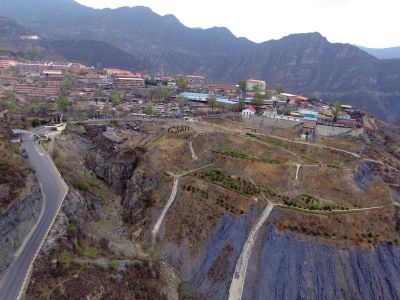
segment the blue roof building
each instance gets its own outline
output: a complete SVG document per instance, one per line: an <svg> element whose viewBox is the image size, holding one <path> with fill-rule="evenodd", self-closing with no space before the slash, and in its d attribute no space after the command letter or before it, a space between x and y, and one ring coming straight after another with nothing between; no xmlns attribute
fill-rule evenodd
<svg viewBox="0 0 400 300"><path fill-rule="evenodd" d="M309 121L315 121L315 123L318 119L315 117L304 117L304 120Z"/></svg>
<svg viewBox="0 0 400 300"><path fill-rule="evenodd" d="M317 111L307 110L300 110L299 113L305 116L308 116L315 117L319 114L318 113Z"/></svg>

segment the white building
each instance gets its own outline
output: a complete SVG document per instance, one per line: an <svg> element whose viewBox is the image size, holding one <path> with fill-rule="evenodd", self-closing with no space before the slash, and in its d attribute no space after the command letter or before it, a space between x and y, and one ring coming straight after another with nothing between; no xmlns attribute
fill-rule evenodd
<svg viewBox="0 0 400 300"><path fill-rule="evenodd" d="M255 115L256 111L257 110L252 107L248 107L247 109L242 110L242 117L245 118L250 118Z"/></svg>

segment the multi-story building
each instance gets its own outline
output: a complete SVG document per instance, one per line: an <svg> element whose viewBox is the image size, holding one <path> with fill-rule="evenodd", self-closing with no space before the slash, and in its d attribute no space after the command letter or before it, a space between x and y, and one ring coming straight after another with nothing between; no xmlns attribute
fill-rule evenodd
<svg viewBox="0 0 400 300"><path fill-rule="evenodd" d="M188 87L194 89L202 89L205 87L206 83L206 77L202 76L194 75L185 75L179 74L175 76L175 80L177 81L182 80L182 79L186 81Z"/></svg>
<svg viewBox="0 0 400 300"><path fill-rule="evenodd" d="M216 95L227 96L234 95L236 92L236 85L232 84L207 84L208 93L212 95Z"/></svg>
<svg viewBox="0 0 400 300"><path fill-rule="evenodd" d="M247 81L247 90L249 91L253 91L254 89L254 87L258 86L261 93L265 92L267 86L266 82L261 80L250 79L248 80Z"/></svg>
<svg viewBox="0 0 400 300"><path fill-rule="evenodd" d="M16 67L19 72L28 72L41 73L45 71L56 70L64 72L62 73L69 72L77 72L81 70L87 70L89 69L85 66L80 64L67 62L17 62Z"/></svg>
<svg viewBox="0 0 400 300"><path fill-rule="evenodd" d="M197 88L201 88L205 87L206 83L206 77L202 76L192 75L187 75L186 78L187 85L190 87Z"/></svg>
<svg viewBox="0 0 400 300"><path fill-rule="evenodd" d="M42 73L42 75L46 75L44 76L51 75L63 75L63 71L59 70L56 70L50 69L48 70L44 70Z"/></svg>
<svg viewBox="0 0 400 300"><path fill-rule="evenodd" d="M120 89L127 90L135 88L144 88L145 86L145 80L142 78L121 77L120 77L114 79L115 86Z"/></svg>
<svg viewBox="0 0 400 300"><path fill-rule="evenodd" d="M0 60L0 69L8 69L16 65L16 61L14 60Z"/></svg>

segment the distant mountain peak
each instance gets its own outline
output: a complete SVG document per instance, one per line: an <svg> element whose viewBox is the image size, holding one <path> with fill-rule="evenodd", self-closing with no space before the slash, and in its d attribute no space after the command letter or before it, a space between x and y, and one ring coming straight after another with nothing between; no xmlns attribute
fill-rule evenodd
<svg viewBox="0 0 400 300"><path fill-rule="evenodd" d="M299 33L291 34L283 38L283 39L294 40L315 41L317 41L329 43L326 37L324 37L321 33L317 32L311 32L307 33Z"/></svg>
<svg viewBox="0 0 400 300"><path fill-rule="evenodd" d="M133 7L129 7L129 9L137 12L144 13L148 13L155 14L155 12L150 8L146 6L137 6ZM120 7L122 8L117 8L120 9L125 9L128 7Z"/></svg>

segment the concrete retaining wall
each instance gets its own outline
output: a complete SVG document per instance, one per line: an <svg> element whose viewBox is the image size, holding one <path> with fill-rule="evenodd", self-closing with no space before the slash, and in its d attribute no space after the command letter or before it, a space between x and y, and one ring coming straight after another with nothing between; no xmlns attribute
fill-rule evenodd
<svg viewBox="0 0 400 300"><path fill-rule="evenodd" d="M259 127L257 126L265 127L269 127L283 129L292 129L296 126L302 123L301 121L295 120L297 118L291 118L294 120L290 120L286 118L272 118L268 116L254 116L252 117L247 119L243 119L247 127Z"/></svg>
<svg viewBox="0 0 400 300"><path fill-rule="evenodd" d="M352 136L357 137L363 134L363 128L351 128L341 127L322 125L318 124L315 132L317 136Z"/></svg>

